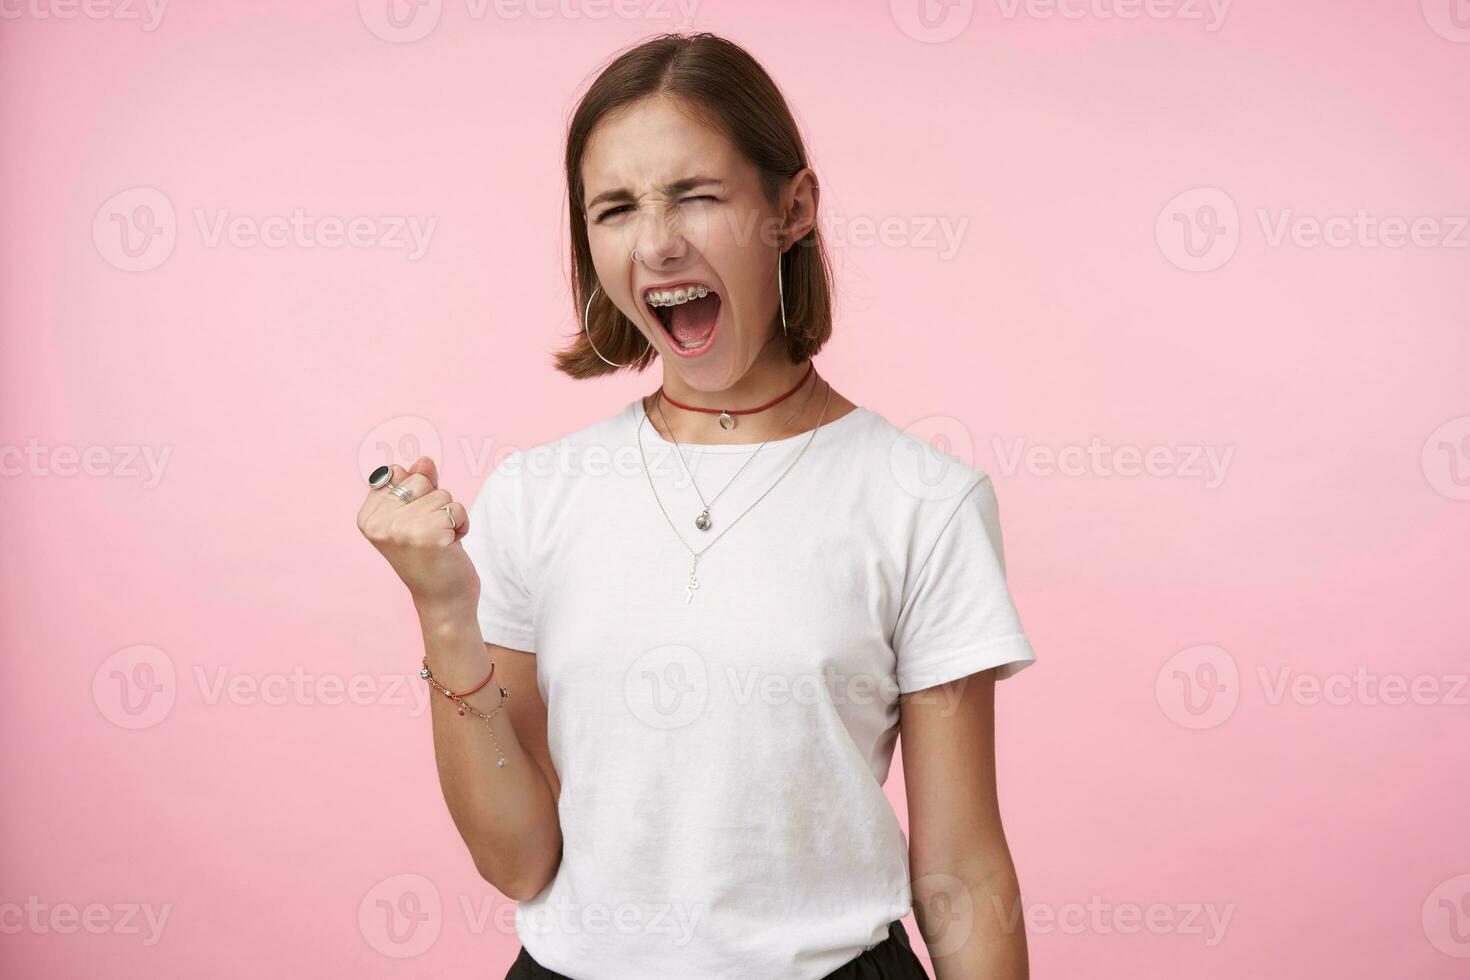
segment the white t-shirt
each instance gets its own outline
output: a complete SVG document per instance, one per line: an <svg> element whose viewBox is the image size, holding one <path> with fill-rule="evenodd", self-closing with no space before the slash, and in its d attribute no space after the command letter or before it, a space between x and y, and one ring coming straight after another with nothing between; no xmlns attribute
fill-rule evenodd
<svg viewBox="0 0 1470 980"><path fill-rule="evenodd" d="M907 843L883 790L898 733L897 696L994 667L1004 679L1035 660L1005 583L996 497L989 476L860 406L810 432L756 446L682 446L696 486L711 505L709 530L694 526L703 505L678 457L634 399L623 411L560 439L508 455L483 482L463 542L482 580L478 619L485 641L537 654L537 685L547 707L549 750L562 784L558 809L565 850L554 880L515 914L519 940L540 964L577 980L649 980L653 978L820 978L885 938L887 924L911 911ZM690 590L691 555L725 532L702 556Z"/></svg>

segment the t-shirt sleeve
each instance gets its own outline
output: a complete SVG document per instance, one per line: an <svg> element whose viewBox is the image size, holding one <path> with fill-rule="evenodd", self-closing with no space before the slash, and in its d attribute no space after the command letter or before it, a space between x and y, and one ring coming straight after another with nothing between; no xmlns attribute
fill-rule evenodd
<svg viewBox="0 0 1470 980"><path fill-rule="evenodd" d="M1003 548L996 495L988 474L980 473L955 507L909 588L896 622L893 644L896 660L896 680L901 693L927 688L995 667L998 681L1017 673L1036 660L1011 597L1005 577Z"/></svg>
<svg viewBox="0 0 1470 980"><path fill-rule="evenodd" d="M487 477L468 512L469 527L461 541L479 576L481 585L477 614L482 636L486 642L525 652L535 652L531 597L525 574L527 524L525 518L525 472L520 451L507 456Z"/></svg>

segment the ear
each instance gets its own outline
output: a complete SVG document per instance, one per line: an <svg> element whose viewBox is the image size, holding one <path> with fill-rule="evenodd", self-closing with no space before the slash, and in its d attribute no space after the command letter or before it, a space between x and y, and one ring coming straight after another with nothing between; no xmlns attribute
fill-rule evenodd
<svg viewBox="0 0 1470 980"><path fill-rule="evenodd" d="M809 167L805 167L788 180L782 194L784 216L782 242L783 251L806 236L816 224L817 208L819 200L819 189L814 172Z"/></svg>

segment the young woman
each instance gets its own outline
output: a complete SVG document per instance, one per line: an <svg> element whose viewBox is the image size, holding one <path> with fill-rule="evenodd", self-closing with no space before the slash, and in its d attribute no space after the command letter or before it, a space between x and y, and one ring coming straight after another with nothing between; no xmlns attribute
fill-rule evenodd
<svg viewBox="0 0 1470 980"><path fill-rule="evenodd" d="M434 687L433 732L443 797L481 875L514 900L521 952L507 977L600 980L924 978L900 920L913 907L940 979L1016 980L1028 974L1017 879L998 813L993 750L993 683L1035 661L1006 587L994 489L985 473L945 455L836 391L811 360L832 334L828 268L817 223L819 190L790 110L769 75L736 44L706 34L661 36L620 55L598 75L572 115L566 149L573 287L583 329L556 364L576 379L661 364L659 389L574 433L506 457L487 478L469 511L439 485L433 460L376 471L358 524L408 586L423 624L425 681ZM908 842L882 790L900 729L909 815Z"/></svg>

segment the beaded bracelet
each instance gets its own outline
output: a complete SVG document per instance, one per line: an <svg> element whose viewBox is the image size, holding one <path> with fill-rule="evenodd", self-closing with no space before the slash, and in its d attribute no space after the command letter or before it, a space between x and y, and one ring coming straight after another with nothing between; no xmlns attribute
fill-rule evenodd
<svg viewBox="0 0 1470 980"><path fill-rule="evenodd" d="M487 714L467 703L463 698L482 689L493 676L495 667L493 663L490 674L482 684L470 691L459 694L451 691L438 682L430 670L425 655L420 676L434 688L456 703L458 707L458 714L465 715L467 711L481 719L484 723L489 733L497 755L497 767L504 767L507 761L500 748L490 720L506 706L510 692L503 686L498 687L501 697L499 705Z"/></svg>

